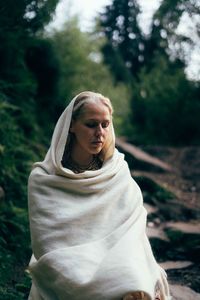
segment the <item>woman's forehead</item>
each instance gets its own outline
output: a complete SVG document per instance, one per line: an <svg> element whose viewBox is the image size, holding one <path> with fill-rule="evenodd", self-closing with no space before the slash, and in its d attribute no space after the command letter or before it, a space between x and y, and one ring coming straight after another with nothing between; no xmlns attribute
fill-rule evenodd
<svg viewBox="0 0 200 300"><path fill-rule="evenodd" d="M108 118L110 118L111 113L110 112L109 107L105 104L101 102L97 103L85 103L85 104L83 108L83 116L85 117L100 116L104 116Z"/></svg>

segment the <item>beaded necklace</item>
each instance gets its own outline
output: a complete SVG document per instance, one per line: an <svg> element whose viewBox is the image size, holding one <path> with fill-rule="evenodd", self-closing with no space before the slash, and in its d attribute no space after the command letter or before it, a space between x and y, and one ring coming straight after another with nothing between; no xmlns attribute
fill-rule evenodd
<svg viewBox="0 0 200 300"><path fill-rule="evenodd" d="M101 168L102 166L102 162L98 156L94 155L92 160L89 164L85 165L81 165L77 163L72 159L71 155L67 155L67 157L63 158L62 163L63 167L67 168L71 170L75 173L81 173L87 170L97 170Z"/></svg>

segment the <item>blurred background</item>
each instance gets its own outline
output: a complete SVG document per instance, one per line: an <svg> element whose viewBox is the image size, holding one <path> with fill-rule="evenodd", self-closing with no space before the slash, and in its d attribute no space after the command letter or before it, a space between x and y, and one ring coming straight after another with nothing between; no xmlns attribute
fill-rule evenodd
<svg viewBox="0 0 200 300"><path fill-rule="evenodd" d="M200 170L200 0L104 0L100 1L84 0L21 0L16 2L12 0L0 1L0 193L0 299L27 299L31 279L25 270L31 254L27 208L27 181L33 162L42 160L48 148L55 123L65 107L78 92L89 90L100 92L111 99L114 107L114 123L120 149L124 152L135 177L143 190L145 202L158 208L157 215L149 205L149 227L158 228L161 222L176 222L175 228L168 227L168 237L173 245L179 245L185 241L183 247L172 254L172 244L157 243L161 236L152 236L152 244L156 253L162 249L167 255L161 259L162 262L180 260L184 262L193 259L190 265L178 273L171 271L172 280L183 284L200 293L198 279L191 279L197 273L199 244L199 232L198 217L200 188L199 184ZM186 222L193 226L184 228ZM131 149L127 150L126 145L132 145Z"/></svg>

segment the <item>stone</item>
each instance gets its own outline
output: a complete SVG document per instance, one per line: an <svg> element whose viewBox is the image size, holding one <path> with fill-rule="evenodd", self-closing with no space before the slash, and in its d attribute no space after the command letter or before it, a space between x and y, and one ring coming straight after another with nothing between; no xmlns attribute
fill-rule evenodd
<svg viewBox="0 0 200 300"><path fill-rule="evenodd" d="M173 171L173 167L154 156L153 156L142 150L138 147L126 142L126 141L121 138L116 138L116 144L117 148L124 153L129 164L129 166L133 165L135 170L135 168L151 170L151 169L155 171L162 172L169 172Z"/></svg>
<svg viewBox="0 0 200 300"><path fill-rule="evenodd" d="M154 213L158 211L158 208L152 205L145 203L144 202L144 206L147 211L148 214L150 214Z"/></svg>
<svg viewBox="0 0 200 300"><path fill-rule="evenodd" d="M170 285L170 291L172 296L172 300L200 300L200 294L198 293L197 293L188 287L183 286L179 285Z"/></svg>
<svg viewBox="0 0 200 300"><path fill-rule="evenodd" d="M169 240L162 227L147 227L146 230L147 236L150 238L158 238L162 240L170 242L169 241Z"/></svg>
<svg viewBox="0 0 200 300"><path fill-rule="evenodd" d="M180 269L185 268L193 264L192 262L188 261L165 261L167 262L160 263L160 266L166 270L175 269Z"/></svg>
<svg viewBox="0 0 200 300"><path fill-rule="evenodd" d="M185 233L196 234L200 234L200 223L193 223L177 222L168 222L165 224L166 228L169 228L181 231Z"/></svg>

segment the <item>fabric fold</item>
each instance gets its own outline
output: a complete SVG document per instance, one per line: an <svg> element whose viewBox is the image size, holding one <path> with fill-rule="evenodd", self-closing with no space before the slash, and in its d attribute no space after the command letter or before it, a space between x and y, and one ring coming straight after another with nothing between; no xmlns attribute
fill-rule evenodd
<svg viewBox="0 0 200 300"><path fill-rule="evenodd" d="M50 148L43 162L36 163L29 177L28 190L29 215L33 256L30 263L29 268L33 283L29 298L31 300L91 300L121 300L126 293L136 290L144 291L154 300L156 282L160 282L164 300L170 299L166 277L165 273L155 261L146 233L146 211L143 206L142 194L138 185L132 178L123 154L116 149L112 157L105 161L101 169L76 174L62 166L61 162L64 151L72 114L74 98L61 116L55 128Z"/></svg>

